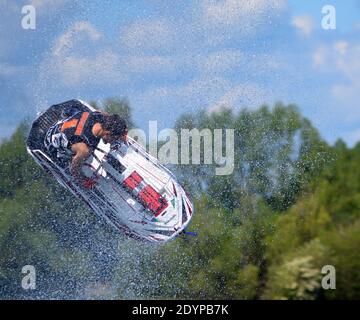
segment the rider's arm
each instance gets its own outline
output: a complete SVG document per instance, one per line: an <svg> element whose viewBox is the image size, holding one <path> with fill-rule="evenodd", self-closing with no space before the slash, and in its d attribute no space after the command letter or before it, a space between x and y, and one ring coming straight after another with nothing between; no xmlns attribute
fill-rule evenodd
<svg viewBox="0 0 360 320"><path fill-rule="evenodd" d="M83 166L85 160L90 156L90 149L85 143L81 142L72 145L72 150L75 154L73 158L71 163L70 168L71 173L77 180L82 181L86 178L82 172L81 173L82 164Z"/></svg>

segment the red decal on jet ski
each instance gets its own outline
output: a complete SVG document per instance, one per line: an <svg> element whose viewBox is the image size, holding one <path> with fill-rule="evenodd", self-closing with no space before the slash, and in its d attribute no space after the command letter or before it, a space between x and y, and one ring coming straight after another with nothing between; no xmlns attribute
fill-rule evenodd
<svg viewBox="0 0 360 320"><path fill-rule="evenodd" d="M168 207L168 203L165 198L161 197L162 196L151 187L151 186L147 185L140 191L138 197L139 195L140 200L145 203L146 207L150 209L155 215L155 217L159 215Z"/></svg>
<svg viewBox="0 0 360 320"><path fill-rule="evenodd" d="M143 180L141 176L135 171L131 173L123 182L124 185L132 190L138 186L141 182Z"/></svg>

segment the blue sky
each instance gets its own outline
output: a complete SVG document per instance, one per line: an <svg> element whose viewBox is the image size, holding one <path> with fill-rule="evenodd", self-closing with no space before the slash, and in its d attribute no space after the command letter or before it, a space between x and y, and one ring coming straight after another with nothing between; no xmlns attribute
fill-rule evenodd
<svg viewBox="0 0 360 320"><path fill-rule="evenodd" d="M243 107L254 108L265 102L270 104L280 100L286 103L296 103L304 115L310 118L325 139L331 143L341 136L350 146L360 139L360 0L335 1L305 0L255 0L251 1L231 0L164 1L158 0L114 1L30 0L26 1L0 0L0 138L10 136L20 121L27 116L33 118L49 105L77 97L86 100L100 100L112 96L126 96L132 105L136 124L145 129L149 120L159 120L159 128L170 127L181 113L203 109L211 112L223 104L238 110ZM29 3L36 8L36 30L24 30L21 26L21 7ZM321 10L324 5L333 5L336 10L336 30L324 30L321 26L322 15Z"/></svg>

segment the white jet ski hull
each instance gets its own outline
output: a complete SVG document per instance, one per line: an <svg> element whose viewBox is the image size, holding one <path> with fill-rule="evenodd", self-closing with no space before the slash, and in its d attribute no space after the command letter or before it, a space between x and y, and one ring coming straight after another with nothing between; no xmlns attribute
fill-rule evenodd
<svg viewBox="0 0 360 320"><path fill-rule="evenodd" d="M193 205L182 187L177 181L173 174L156 159L147 153L143 147L129 136L128 143L118 143L111 146L101 141L93 154L88 158L83 167L83 171L85 175L94 179L97 183L93 189L86 189L79 185L71 175L68 166L59 165L54 157L46 153L46 148L42 147L38 137L43 136L51 121L47 121L48 117L47 113L50 109L50 118L56 116L53 111L58 112L64 105L72 103L81 104L84 110L93 111L92 107L79 100L73 100L62 104L51 107L34 122L28 139L27 148L28 152L40 166L56 178L61 185L70 191L96 213L121 232L132 238L143 241L160 243L168 241L176 237L184 230L191 220L194 209Z"/></svg>

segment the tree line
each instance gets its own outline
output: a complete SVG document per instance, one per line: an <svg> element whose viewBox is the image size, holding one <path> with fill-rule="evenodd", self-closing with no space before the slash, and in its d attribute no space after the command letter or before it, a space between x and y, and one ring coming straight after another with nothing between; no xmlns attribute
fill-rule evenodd
<svg viewBox="0 0 360 320"><path fill-rule="evenodd" d="M360 143L350 149L341 139L331 146L323 139L308 118L303 117L296 106L278 103L271 107L264 105L255 110L242 109L238 113L227 107L211 113L203 111L182 115L173 126L175 130L196 128L223 129L231 128L235 130L235 166L233 174L228 176L215 176L212 165L177 165L172 168L193 199L195 206L195 214L189 230L197 232L197 237L183 235L171 243L159 246L138 243L119 234L91 212L38 166L26 152L25 141L29 128L29 121L24 121L11 138L4 141L0 146L0 298L62 298L97 298L238 299L358 299L360 295L360 216ZM122 115L134 127L130 106L126 99L114 98L92 105ZM21 268L28 264L36 266L37 288L28 292L21 287ZM323 265L333 265L336 270L336 290L324 290L321 285Z"/></svg>

